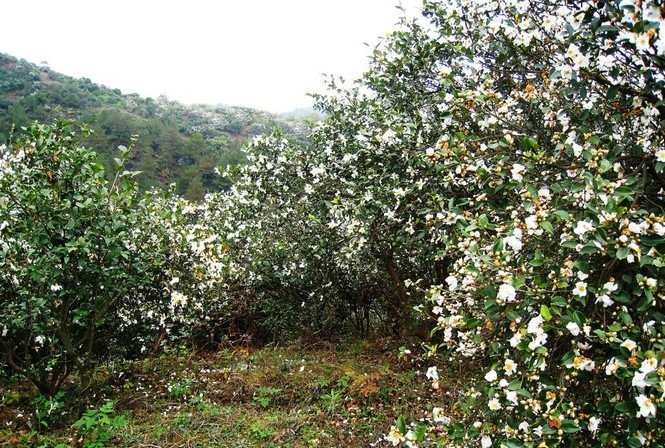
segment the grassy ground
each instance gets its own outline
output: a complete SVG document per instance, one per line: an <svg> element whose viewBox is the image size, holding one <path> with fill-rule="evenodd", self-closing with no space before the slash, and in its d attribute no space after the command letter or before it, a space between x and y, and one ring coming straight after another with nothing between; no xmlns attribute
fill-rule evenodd
<svg viewBox="0 0 665 448"><path fill-rule="evenodd" d="M104 445L111 447L331 447L335 446L362 447L378 442L397 417L420 418L423 411L435 406L452 408L455 403L453 373L442 381L447 387L433 392L408 359L398 359L396 347L358 342L342 345L322 345L306 348L296 346L280 347L225 349L215 353L192 355L166 355L140 362L107 366L98 371L85 407L98 407L108 399L116 401L116 415L124 416L121 427L112 429L112 438ZM0 446L39 447L56 447L59 442L68 447L86 446L90 439L81 436L82 432L71 425L84 410L63 406L61 417L56 411L50 429L34 430L34 392L15 386L0 386L0 429Z"/></svg>

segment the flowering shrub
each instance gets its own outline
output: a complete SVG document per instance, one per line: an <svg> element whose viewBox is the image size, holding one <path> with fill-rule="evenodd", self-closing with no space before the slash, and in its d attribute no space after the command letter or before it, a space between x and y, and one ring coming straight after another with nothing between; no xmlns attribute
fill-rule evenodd
<svg viewBox="0 0 665 448"><path fill-rule="evenodd" d="M120 313L123 308L140 306L146 300L159 299L160 293L151 287L155 264L151 254L145 254L132 238L132 230L139 221L134 208L139 201L131 173L119 171L113 183L106 181L101 167L95 161L95 154L76 145L74 133L68 125L61 123L52 126L34 125L25 131L25 136L11 145L0 149L0 338L4 361L10 369L29 378L45 394L54 394L72 372L79 372L85 388L87 373L95 361L112 353L107 346L113 338L120 344L131 347L132 341L127 335L120 337L124 321ZM122 147L118 165L122 164L129 150Z"/></svg>
<svg viewBox="0 0 665 448"><path fill-rule="evenodd" d="M433 344L454 358L480 361L485 379L467 394L473 410L466 419L449 423L443 437L438 427L449 420L430 418L431 428L409 430L405 424L393 427L387 440L396 445L443 442L452 445L552 446L565 445L662 446L665 382L663 310L663 259L665 228L663 194L665 153L661 120L664 81L661 4L654 2L608 2L474 1L424 1L424 20L407 20L376 49L368 72L356 87L348 88L331 81L331 94L317 98L326 118L311 134L313 148L291 155L283 143L273 142L287 160L302 158L299 184L286 185L271 159L258 169L273 175L256 186L266 191L279 186L275 209L305 207L332 231L320 232L321 239L337 248L331 255L361 262L358 278L391 286L380 291L397 312L408 313L411 304L434 322ZM426 373L435 388L440 378L435 365ZM294 238L288 253L303 249ZM288 225L303 225L296 216Z"/></svg>
<svg viewBox="0 0 665 448"><path fill-rule="evenodd" d="M137 201L128 189L103 183L93 164L76 162L89 156L72 146L66 135L54 143L36 127L32 139L3 151L0 167L0 242L3 253L1 327L6 358L13 368L57 379L86 354L95 353L96 334L120 341L125 335L137 335L144 350L172 336L258 331L273 335L299 331L328 332L378 327L407 332L416 316L428 318L432 328L429 351L479 367L480 382L465 393L465 415L447 417L438 406L427 420L411 425L401 418L384 439L394 445L512 447L579 446L663 446L665 402L665 293L664 136L662 127L665 37L661 37L662 4L652 1L620 1L441 0L424 2L424 19L407 20L375 50L367 74L351 88L331 79L329 94L316 97L326 118L313 129L307 145L288 142L279 133L256 139L248 150L249 165L236 169L232 191L208 196L200 205L156 193ZM424 376L435 390L442 379L433 360ZM62 333L63 321L75 334Z"/></svg>

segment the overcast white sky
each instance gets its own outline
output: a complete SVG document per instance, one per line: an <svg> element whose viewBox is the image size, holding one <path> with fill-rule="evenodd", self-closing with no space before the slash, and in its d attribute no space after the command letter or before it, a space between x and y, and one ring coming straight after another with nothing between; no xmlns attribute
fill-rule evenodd
<svg viewBox="0 0 665 448"><path fill-rule="evenodd" d="M124 92L156 97L161 94L186 103L219 103L249 106L279 113L311 104L305 93L322 89L322 73L333 73L350 78L361 75L371 50L362 43L375 44L380 36L390 30L401 14L394 6L400 3L415 14L421 0L76 0L3 0L0 4L0 51L37 63L45 61L55 70L77 77L86 77Z"/></svg>

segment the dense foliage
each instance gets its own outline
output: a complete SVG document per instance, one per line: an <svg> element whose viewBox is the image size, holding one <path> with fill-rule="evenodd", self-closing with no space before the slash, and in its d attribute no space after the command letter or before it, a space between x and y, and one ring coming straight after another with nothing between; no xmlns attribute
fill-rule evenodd
<svg viewBox="0 0 665 448"><path fill-rule="evenodd" d="M401 418L383 440L396 446L663 446L665 438L665 328L663 274L665 245L664 184L665 150L662 123L665 37L659 35L664 18L659 2L487 0L425 0L423 18L407 20L374 51L369 71L351 87L331 79L329 94L316 97L325 118L313 130L306 145L277 133L255 138L248 149L248 164L229 171L234 186L197 204L156 192L141 198L102 183L98 173L81 185L52 183L51 174L60 146L77 153L65 137L55 145L38 143L59 130L33 130L33 138L12 146L2 167L4 220L4 279L11 304L1 322L28 346L26 365L58 365L59 353L40 348L35 336L56 334L66 320L48 310L61 308L61 293L96 308L87 286L111 281L106 293L93 296L119 307L115 315L104 313L103 327L119 341L137 340L143 352L182 337L213 342L240 333L275 339L301 334L333 335L352 331L411 334L426 322L430 332L423 356L429 364L424 376L438 394L442 358L485 379L462 393L464 406L454 415L443 415L441 408L427 409L428 417L410 424ZM39 210L59 228L92 229L115 258L69 257L67 249L79 239L53 240L38 227L41 220L24 217ZM89 207L99 208L104 194L126 198L92 225L77 207L81 200L61 200L58 191L90 198ZM25 158L26 148L45 148L36 159ZM80 331L98 326L94 311ZM113 300L137 292L141 300ZM64 181L77 172L63 171Z"/></svg>
<svg viewBox="0 0 665 448"><path fill-rule="evenodd" d="M27 376L45 393L54 393L73 370L84 376L97 360L110 356L109 345L113 340L116 351L122 353L122 309L143 306L143 302L162 295L152 282L160 253L140 251L142 243L134 229L140 222L139 197L129 171L119 171L112 182L106 180L102 167L95 162L95 154L77 145L74 134L64 123L53 126L34 125L10 147L0 146L0 297L0 325L3 360L15 371ZM122 147L118 159L119 169L130 151Z"/></svg>

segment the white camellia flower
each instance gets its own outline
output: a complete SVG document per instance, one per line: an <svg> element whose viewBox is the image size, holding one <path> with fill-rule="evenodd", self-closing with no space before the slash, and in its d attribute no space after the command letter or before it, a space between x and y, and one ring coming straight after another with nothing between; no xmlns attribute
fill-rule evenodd
<svg viewBox="0 0 665 448"><path fill-rule="evenodd" d="M593 416L589 418L588 430L592 433L596 433L599 428L600 423L603 420L597 417Z"/></svg>
<svg viewBox="0 0 665 448"><path fill-rule="evenodd" d="M581 297L585 297L587 294L587 283L582 281L578 281L580 282L576 282L574 289L572 291L573 295L575 295Z"/></svg>
<svg viewBox="0 0 665 448"><path fill-rule="evenodd" d="M616 358L612 357L610 360L607 364L605 371L607 376L609 376L613 375L617 372L619 368L624 367L625 367L625 364Z"/></svg>
<svg viewBox="0 0 665 448"><path fill-rule="evenodd" d="M580 328L577 323L573 322L569 322L566 326L566 329L574 336L578 336L580 333Z"/></svg>
<svg viewBox="0 0 665 448"><path fill-rule="evenodd" d="M391 426L389 433L385 436L386 440L394 446L397 446L405 440L404 436L401 433L399 429L395 426Z"/></svg>
<svg viewBox="0 0 665 448"><path fill-rule="evenodd" d="M504 363L504 371L507 376L510 376L514 374L517 370L517 364L511 359L506 359Z"/></svg>
<svg viewBox="0 0 665 448"><path fill-rule="evenodd" d="M432 366L427 369L426 376L429 379L435 381L439 379L439 377L438 370L436 366Z"/></svg>
<svg viewBox="0 0 665 448"><path fill-rule="evenodd" d="M485 377L484 377L486 381L491 383L492 382L496 381L498 377L496 371L493 369L486 373Z"/></svg>
<svg viewBox="0 0 665 448"><path fill-rule="evenodd" d="M590 222L586 220L582 220L584 221L578 221L573 231L576 235L581 236L585 235L585 234L594 230L594 228L593 223Z"/></svg>
<svg viewBox="0 0 665 448"><path fill-rule="evenodd" d="M650 357L642 361L639 371L642 372L646 374L656 371L658 367L658 360L654 357Z"/></svg>
<svg viewBox="0 0 665 448"><path fill-rule="evenodd" d="M490 448L492 445L492 441L490 437L486 435L483 435L481 439L481 448Z"/></svg>
<svg viewBox="0 0 665 448"><path fill-rule="evenodd" d="M604 294L601 295L596 298L596 303L600 303L606 308L614 304L614 302L608 295Z"/></svg>
<svg viewBox="0 0 665 448"><path fill-rule="evenodd" d="M646 381L646 377L648 373L649 372L645 372L637 371L634 375L631 382L631 385L639 389L644 389L648 385Z"/></svg>
<svg viewBox="0 0 665 448"><path fill-rule="evenodd" d="M637 417L641 417L648 418L656 416L656 407L653 401L648 397L643 394L641 394L635 398L639 408L637 415Z"/></svg>
<svg viewBox="0 0 665 448"><path fill-rule="evenodd" d="M57 284L54 284L50 286L50 290L53 292L58 292L62 290L63 289L61 285Z"/></svg>
<svg viewBox="0 0 665 448"><path fill-rule="evenodd" d="M638 50L647 51L650 47L650 39L649 34L645 33L638 33L635 38L635 45Z"/></svg>
<svg viewBox="0 0 665 448"><path fill-rule="evenodd" d="M510 247L513 251L518 252L522 249L522 240L515 235L511 235L503 239L504 243Z"/></svg>
<svg viewBox="0 0 665 448"><path fill-rule="evenodd" d="M497 300L505 302L511 302L515 301L516 296L516 292L515 288L511 285L507 283L503 283L499 288L497 296Z"/></svg>
<svg viewBox="0 0 665 448"><path fill-rule="evenodd" d="M518 163L514 163L512 167L511 172L511 178L517 182L521 182L523 179L523 173L525 172L526 168L525 166Z"/></svg>
<svg viewBox="0 0 665 448"><path fill-rule="evenodd" d="M551 198L551 194L549 188L545 187L541 187L537 192L540 199L545 202L549 201Z"/></svg>
<svg viewBox="0 0 665 448"><path fill-rule="evenodd" d="M445 280L446 283L451 291L454 291L458 286L458 281L456 277L452 275L449 275Z"/></svg>
<svg viewBox="0 0 665 448"><path fill-rule="evenodd" d="M445 424L443 425L449 424L451 420L450 417L446 416L444 412L443 408L438 407L434 407L432 410L432 418L434 422L440 424Z"/></svg>
<svg viewBox="0 0 665 448"><path fill-rule="evenodd" d="M657 151L656 150L655 156L656 154L656 159L658 162L665 163L665 149L661 149Z"/></svg>
<svg viewBox="0 0 665 448"><path fill-rule="evenodd" d="M531 215L526 218L525 219L525 224L527 228L528 229L533 230L538 228L537 220L537 216L535 215Z"/></svg>
<svg viewBox="0 0 665 448"><path fill-rule="evenodd" d="M515 347L519 344L522 339L522 334L519 332L517 332L513 334L509 341L511 347Z"/></svg>
<svg viewBox="0 0 665 448"><path fill-rule="evenodd" d="M626 339L620 346L627 349L627 350L631 352L635 350L637 346L637 345L634 341L630 339Z"/></svg>
<svg viewBox="0 0 665 448"><path fill-rule="evenodd" d="M498 399L497 398L493 398L488 401L488 408L493 411L496 411L502 408L502 407Z"/></svg>
<svg viewBox="0 0 665 448"><path fill-rule="evenodd" d="M514 405L517 405L518 403L517 391L506 390L505 393L506 396L506 400L510 402Z"/></svg>

